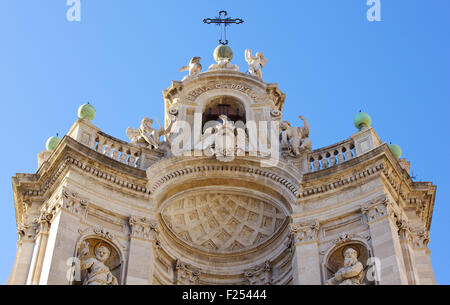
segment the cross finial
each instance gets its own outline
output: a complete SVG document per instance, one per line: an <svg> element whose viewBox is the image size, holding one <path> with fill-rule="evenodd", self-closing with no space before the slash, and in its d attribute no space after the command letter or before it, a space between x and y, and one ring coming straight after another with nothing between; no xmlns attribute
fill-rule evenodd
<svg viewBox="0 0 450 305"><path fill-rule="evenodd" d="M240 24L244 22L244 20L237 18L233 19L229 17L227 17L228 15L227 11L223 10L219 12L219 16L215 18L207 18L202 21L207 24L211 24L213 23L221 27L221 35L219 41L219 43L223 45L227 45L228 41L226 37L226 27L231 25L232 24ZM222 39L223 37L224 41Z"/></svg>

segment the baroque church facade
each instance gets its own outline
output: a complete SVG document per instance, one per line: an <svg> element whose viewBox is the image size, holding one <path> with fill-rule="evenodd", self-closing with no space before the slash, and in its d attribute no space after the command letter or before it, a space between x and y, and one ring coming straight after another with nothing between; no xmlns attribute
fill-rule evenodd
<svg viewBox="0 0 450 305"><path fill-rule="evenodd" d="M7 284L29 284L106 285L147 284L167 285L182 284L271 284L275 285L298 284L435 284L428 246L430 225L436 190L432 183L412 181L410 174L410 163L400 156L399 148L382 142L371 125L368 114L358 113L355 117L356 132L342 142L312 150L308 121L301 116L298 122L292 124L282 120L285 95L276 84L264 82L261 71L267 61L262 53L245 52L249 73L244 73L231 62L233 53L230 47L221 44L214 52L215 64L203 70L200 58L194 57L184 69L190 72L182 81L174 81L163 93L165 109L164 126L154 127L153 120L146 118L127 129L128 142L104 133L91 122L96 110L88 103L79 108L79 118L64 137L49 139L46 150L38 155L38 171L33 174L18 174L12 178L18 237L16 259Z"/></svg>

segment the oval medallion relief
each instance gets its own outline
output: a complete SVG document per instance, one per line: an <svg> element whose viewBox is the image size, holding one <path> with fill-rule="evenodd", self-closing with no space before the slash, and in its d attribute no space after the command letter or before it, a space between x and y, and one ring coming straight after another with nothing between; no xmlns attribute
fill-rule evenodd
<svg viewBox="0 0 450 305"><path fill-rule="evenodd" d="M277 232L287 217L284 212L273 204L263 200L243 195L237 195L224 192L205 193L191 195L174 201L168 204L162 213L162 219L175 235L190 245L207 251L224 252L235 252L254 247L266 241Z"/></svg>

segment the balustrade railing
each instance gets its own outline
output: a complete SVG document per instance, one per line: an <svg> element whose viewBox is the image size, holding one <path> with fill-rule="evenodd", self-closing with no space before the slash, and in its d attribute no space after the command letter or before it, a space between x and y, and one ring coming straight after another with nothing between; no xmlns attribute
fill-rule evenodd
<svg viewBox="0 0 450 305"><path fill-rule="evenodd" d="M132 145L124 141L115 138L102 132L98 132L95 139L95 143L94 150L115 160L133 167L139 167L140 148Z"/></svg>
<svg viewBox="0 0 450 305"><path fill-rule="evenodd" d="M308 156L309 172L314 172L331 167L337 164L340 164L356 157L354 141L351 139L345 141L312 151Z"/></svg>

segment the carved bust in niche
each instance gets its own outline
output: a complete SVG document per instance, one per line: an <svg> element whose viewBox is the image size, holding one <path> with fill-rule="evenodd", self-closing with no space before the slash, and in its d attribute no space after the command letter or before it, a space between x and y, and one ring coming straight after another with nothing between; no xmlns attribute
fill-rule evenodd
<svg viewBox="0 0 450 305"><path fill-rule="evenodd" d="M368 252L364 246L357 244L352 244L354 245L340 247L334 251L327 261L328 280L326 282L327 285L353 285L370 284L365 282L365 264L369 256Z"/></svg>
<svg viewBox="0 0 450 305"><path fill-rule="evenodd" d="M82 244L79 252L80 264L82 278L81 285L118 285L120 277L120 265L121 265L119 256L116 250L104 241L92 238L85 240Z"/></svg>

